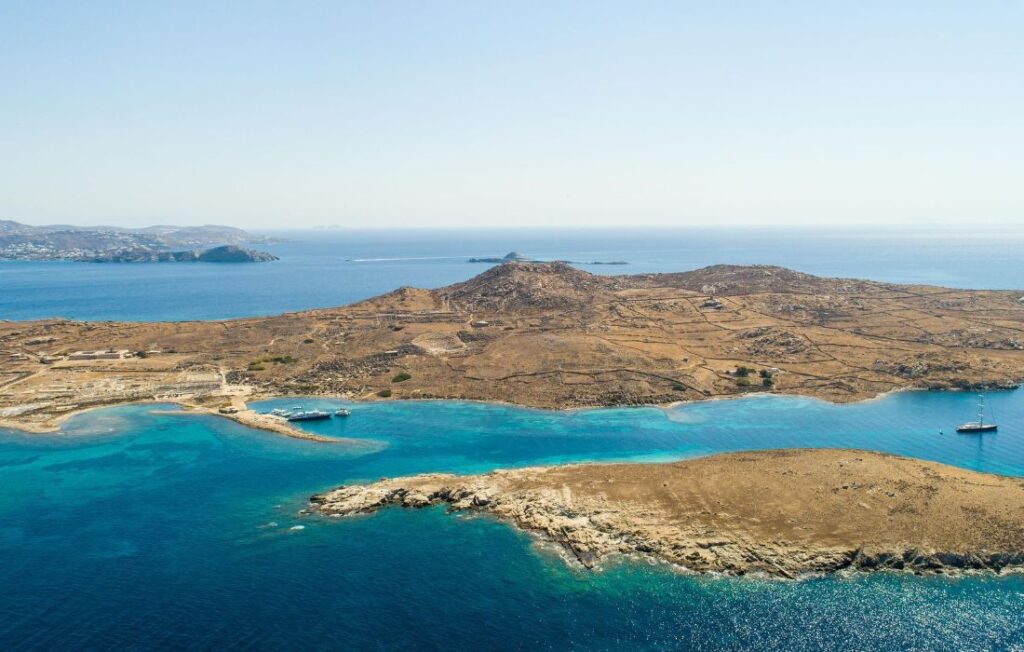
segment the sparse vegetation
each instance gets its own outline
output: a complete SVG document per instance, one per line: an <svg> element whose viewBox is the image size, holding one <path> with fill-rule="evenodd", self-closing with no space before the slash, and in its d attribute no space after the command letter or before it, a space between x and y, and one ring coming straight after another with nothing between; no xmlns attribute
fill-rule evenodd
<svg viewBox="0 0 1024 652"><path fill-rule="evenodd" d="M762 386L771 389L774 385L774 381L770 376L766 376L762 378Z"/></svg>
<svg viewBox="0 0 1024 652"><path fill-rule="evenodd" d="M901 292L870 282L816 278L779 269L722 267L651 278L595 276L557 264L524 263L497 267L467 282L432 291L416 290L417 303L404 306L390 294L358 306L228 322L82 323L70 321L32 323L0 322L0 344L12 350L31 339L54 338L47 359L98 349L159 351L113 364L101 361L39 367L40 360L3 359L12 373L33 375L0 388L0 411L22 405L30 394L54 396L51 405L7 419L48 428L77 406L138 400L179 387L184 394L202 388L218 394L222 376L231 384L254 384L261 394L371 395L388 386L401 398L436 396L496 400L537 407L570 408L584 405L665 402L723 394L785 391L839 401L868 398L883 388L927 387L1010 386L1009 378L1024 378L1024 360L1012 325L1024 321L1022 293L949 290L938 293ZM729 316L729 328L693 328L690 302L677 303L664 288L697 293L704 284L724 284L738 296L748 296L751 309ZM826 325L836 359L814 370L808 346ZM905 327L891 321L891 315L912 311L926 316ZM382 320L402 313L406 329L394 334ZM807 384L784 375L809 369L821 380ZM391 379L404 370L417 382L400 387ZM469 329L468 321L488 320L490 328Z"/></svg>
<svg viewBox="0 0 1024 652"><path fill-rule="evenodd" d="M290 355L281 355L277 356L265 356L249 364L251 365L264 363L283 364L290 364L295 362L298 360Z"/></svg>
<svg viewBox="0 0 1024 652"><path fill-rule="evenodd" d="M739 377L737 380L737 385L740 387L749 387L751 383L750 382L749 378L745 377Z"/></svg>
<svg viewBox="0 0 1024 652"><path fill-rule="evenodd" d="M404 372L400 372L391 379L391 383L398 383L406 381L412 378L411 374Z"/></svg>
<svg viewBox="0 0 1024 652"><path fill-rule="evenodd" d="M392 396L392 390L390 389L384 389L377 392L377 396L384 398L388 398Z"/></svg>
<svg viewBox="0 0 1024 652"><path fill-rule="evenodd" d="M314 339L312 338L305 338L303 341L304 344L310 344L314 343Z"/></svg>

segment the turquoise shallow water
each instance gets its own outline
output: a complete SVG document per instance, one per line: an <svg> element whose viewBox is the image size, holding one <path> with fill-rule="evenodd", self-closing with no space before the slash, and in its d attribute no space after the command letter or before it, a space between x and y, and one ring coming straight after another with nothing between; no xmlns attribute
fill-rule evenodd
<svg viewBox="0 0 1024 652"><path fill-rule="evenodd" d="M307 495L343 482L425 471L477 472L492 468L580 460L673 459L727 450L800 446L846 446L888 451L997 473L1024 475L1024 392L1004 392L988 396L1002 429L994 436L968 437L952 434L952 426L972 415L973 395L912 392L845 407L799 398L764 397L693 404L670 410L630 409L547 412L473 403L431 402L356 404L351 418L306 425L322 434L366 440L363 446L330 446L253 431L215 417L175 414L169 406L128 406L80 415L58 437L0 433L0 643L3 649L187 648L480 649L1020 649L1024 644L1024 577L927 578L885 575L792 582L694 577L642 563L619 563L598 574L573 570L545 545L488 518L446 515L442 510L387 510L374 516L340 520L298 517ZM299 400L305 406L335 406L337 401ZM298 401L265 402L265 409Z"/></svg>

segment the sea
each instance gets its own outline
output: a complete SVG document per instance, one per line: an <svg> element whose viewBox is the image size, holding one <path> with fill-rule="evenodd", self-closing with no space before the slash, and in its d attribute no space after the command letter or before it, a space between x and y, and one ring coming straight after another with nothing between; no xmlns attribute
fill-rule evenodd
<svg viewBox="0 0 1024 652"><path fill-rule="evenodd" d="M132 265L65 262L0 261L0 319L19 320L58 317L88 320L160 321L248 317L351 303L404 286L432 288L458 282L485 270L489 265L466 262L471 257L499 257L513 251L537 260L569 260L582 269L598 274L631 274L684 271L714 264L778 264L812 274L967 288L1024 290L1024 226L873 230L756 228L535 230L512 229L275 231L266 233L280 242L255 247L278 255L280 261L256 264L149 263ZM626 265L588 265L594 262L623 261Z"/></svg>
<svg viewBox="0 0 1024 652"><path fill-rule="evenodd" d="M963 393L904 392L845 406L807 398L764 395L671 407L546 411L460 401L349 403L329 398L291 398L255 404L260 411L278 407L351 408L350 418L300 424L314 433L345 440L337 445L285 438L211 416L183 413L172 405L131 405L86 412L70 419L60 433L38 436L0 429L0 650L305 649L382 650L1024 650L1024 575L922 576L878 573L788 580L708 576L638 559L611 560L595 573L572 565L556 547L485 516L392 508L367 516L338 519L301 514L310 494L346 483L421 472L479 473L490 469L586 461L668 461L728 451L785 447L850 447L895 453L982 471L1024 478L1024 391L990 392L987 398L1001 431L985 436L956 436L951 427L973 415L975 396ZM437 286L464 279L488 266L465 262L469 255L502 255L512 249L542 259L628 260L624 267L582 267L601 273L675 271L718 262L780 264L813 273L964 287L1024 288L1020 234L862 234L699 230L690 232L294 232L270 247L282 260L259 265L100 265L68 263L0 263L0 318L25 319L56 315L85 319L222 319L345 303L402 285Z"/></svg>

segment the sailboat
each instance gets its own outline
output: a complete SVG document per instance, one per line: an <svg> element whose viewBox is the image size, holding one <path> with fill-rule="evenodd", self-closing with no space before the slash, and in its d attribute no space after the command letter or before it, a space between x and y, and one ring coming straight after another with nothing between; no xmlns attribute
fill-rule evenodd
<svg viewBox="0 0 1024 652"><path fill-rule="evenodd" d="M994 423L984 423L984 395L979 393L978 417L976 422L968 422L957 427L956 431L959 433L966 433L971 434L975 433L992 432L998 430L998 425Z"/></svg>

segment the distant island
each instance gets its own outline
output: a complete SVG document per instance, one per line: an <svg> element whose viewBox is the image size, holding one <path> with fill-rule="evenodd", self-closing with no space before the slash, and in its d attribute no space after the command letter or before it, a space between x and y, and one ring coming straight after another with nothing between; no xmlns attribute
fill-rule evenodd
<svg viewBox="0 0 1024 652"><path fill-rule="evenodd" d="M33 226L9 220L0 220L0 260L63 260L92 262L100 259L116 263L121 256L136 260L171 261L188 260L194 252L198 256L211 253L208 249L222 247L272 243L274 239L251 234L241 229L216 225L194 226L175 226L161 225L135 229L107 226L82 227L67 225ZM268 254L254 252L267 261L274 258ZM232 252L228 258L237 258L238 254Z"/></svg>
<svg viewBox="0 0 1024 652"><path fill-rule="evenodd" d="M143 248L111 252L83 260L99 263L132 263L155 262L187 262L232 263L265 262L280 260L275 256L269 253L242 248L234 245L226 245L205 250L177 251L156 251Z"/></svg>
<svg viewBox="0 0 1024 652"><path fill-rule="evenodd" d="M467 262L472 263L486 263L497 264L511 262L542 262L522 255L517 252L513 251L502 257L475 257L469 258ZM560 262L568 264L581 265L626 265L630 263L623 261L581 261L560 260L551 262Z"/></svg>

